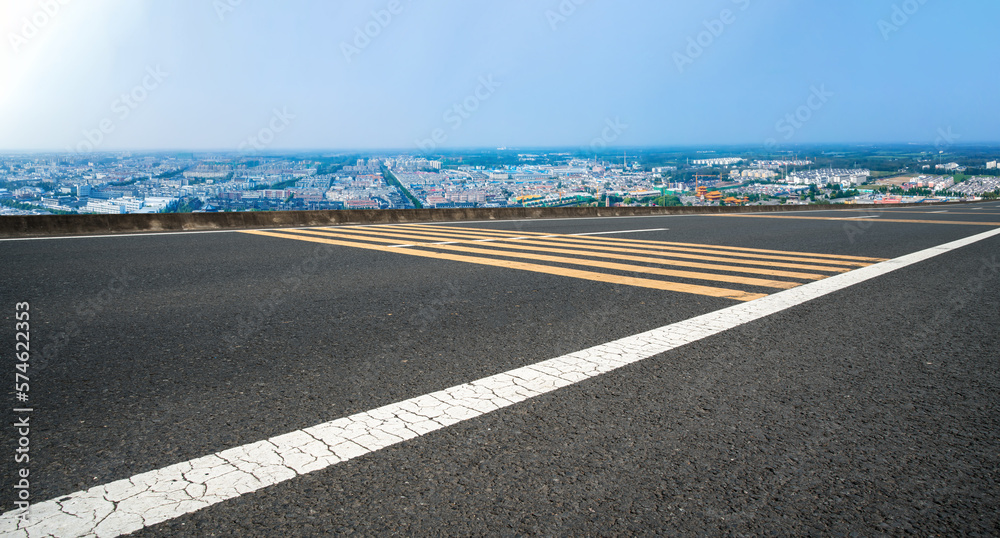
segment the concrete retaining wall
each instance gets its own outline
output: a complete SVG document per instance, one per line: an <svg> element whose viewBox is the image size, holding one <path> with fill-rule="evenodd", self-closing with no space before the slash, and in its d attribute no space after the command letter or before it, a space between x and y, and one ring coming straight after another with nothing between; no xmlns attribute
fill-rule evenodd
<svg viewBox="0 0 1000 538"><path fill-rule="evenodd" d="M192 213L97 215L0 216L0 238L184 231L320 226L351 224L405 223L424 222L451 222L475 220L497 220L631 216L773 212L812 210L831 208L842 209L879 208L904 206L895 204L891 206L851 205L818 206L814 205L727 207L635 207L605 208L583 207L557 208L461 208L393 210L291 211L266 212Z"/></svg>

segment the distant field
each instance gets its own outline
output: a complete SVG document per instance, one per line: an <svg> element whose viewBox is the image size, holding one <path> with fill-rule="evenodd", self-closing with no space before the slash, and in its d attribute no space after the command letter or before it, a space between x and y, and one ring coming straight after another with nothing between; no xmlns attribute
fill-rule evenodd
<svg viewBox="0 0 1000 538"><path fill-rule="evenodd" d="M889 178L879 179L874 183L877 185L883 185L900 186L904 183L911 182L916 179L920 175L909 175L905 176L901 176Z"/></svg>

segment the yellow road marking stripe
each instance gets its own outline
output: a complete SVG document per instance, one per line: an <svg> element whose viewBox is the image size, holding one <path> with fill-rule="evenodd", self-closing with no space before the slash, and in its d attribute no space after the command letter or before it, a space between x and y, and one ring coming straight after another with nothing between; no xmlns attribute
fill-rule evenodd
<svg viewBox="0 0 1000 538"><path fill-rule="evenodd" d="M782 289L788 289L802 285L798 282L782 281L687 271L682 271L634 265L566 257L512 252L500 252L492 250L452 245L435 245L421 248L430 248L463 252L473 254L483 254L517 258L556 263L576 265L623 271L653 274L665 276L739 284Z"/></svg>
<svg viewBox="0 0 1000 538"><path fill-rule="evenodd" d="M799 255L807 256L811 258L828 258L838 260L842 260L866 262L865 266L886 261L887 259L882 258L842 255L819 253L792 251L787 251L764 249L750 249L741 247L717 246L712 245L711 248L720 250L737 251L745 251L751 253L778 254L788 254L793 253ZM703 245L677 242L664 242L664 244L682 246L701 246Z"/></svg>
<svg viewBox="0 0 1000 538"><path fill-rule="evenodd" d="M810 280L818 280L829 277L829 275L747 267L711 264L678 260L587 251L540 247L526 245L521 242L502 243L497 241L488 243L474 243L478 245L488 245L492 248L520 250L576 255L582 255L588 257L607 258L656 264L722 271ZM309 229L295 229L287 231L297 233L312 234L322 236L371 241L382 243L395 244L400 240L369 237L361 237L349 234L338 233ZM430 243L413 243L412 246L419 247L437 248L441 246ZM503 251L497 251L495 255L504 255Z"/></svg>
<svg viewBox="0 0 1000 538"><path fill-rule="evenodd" d="M591 251L586 251L529 246L518 242L505 243L495 242L489 243L490 247L505 249L524 250L539 252L546 252L590 257L607 258L648 263L654 264L686 267L761 275L776 276L810 280L818 280L829 277L827 275L808 273L765 269L716 264L709 264L643 256L635 256L624 254L614 254Z"/></svg>
<svg viewBox="0 0 1000 538"><path fill-rule="evenodd" d="M923 214L946 213L949 215L976 215L980 216L985 214L987 215L1000 214L992 211L978 211L977 213L954 211L943 209L936 209L932 211L930 209L922 211L910 210L895 210L890 208L884 209L867 210L859 209L850 210L855 212L876 213L883 215L899 213L900 214Z"/></svg>
<svg viewBox="0 0 1000 538"><path fill-rule="evenodd" d="M796 216L774 215L726 214L717 214L714 216L725 217L740 217L763 218L790 219L813 220L838 221L861 222L879 222L902 223L937 224L964 225L1000 226L1000 222L958 221L923 220L901 219L871 218L851 218Z"/></svg>
<svg viewBox="0 0 1000 538"><path fill-rule="evenodd" d="M449 226L438 226L411 224L397 226L385 227L381 228L399 229L410 232L417 233L443 233L484 237L486 238L495 237L527 236L532 235L553 235L535 232L527 232L523 233L498 230L495 231L491 230Z"/></svg>
<svg viewBox="0 0 1000 538"><path fill-rule="evenodd" d="M436 238L437 236L412 235L400 233L395 233L371 235L358 234L356 230L347 230L339 228L323 228L297 229L286 230L290 232L320 235L330 237L334 237L394 245L398 248L404 246L420 246L433 247L438 246L439 241L430 242L424 241L409 242L404 244L400 242L407 239L426 237ZM492 244L490 243L478 243L473 241L461 240L452 243L471 244Z"/></svg>
<svg viewBox="0 0 1000 538"><path fill-rule="evenodd" d="M833 260L822 258L812 258L797 256L783 256L763 254L731 252L700 248L691 248L671 246L657 246L656 252L688 252L727 256L732 256L734 262L739 263L739 258L750 258L756 260L775 260L805 263L813 263L861 267L872 265L866 262ZM594 244L594 242L569 236L561 236L548 238L538 238L552 241Z"/></svg>
<svg viewBox="0 0 1000 538"><path fill-rule="evenodd" d="M444 229L451 230L465 230L498 236L524 236L551 235L551 233L520 231L501 230L480 228L452 226L419 224L405 224L404 227L411 228L438 230Z"/></svg>
<svg viewBox="0 0 1000 538"><path fill-rule="evenodd" d="M792 254L806 256L813 258L828 258L842 260L851 260L876 263L887 260L882 258L832 254L762 249L691 243L619 238L612 238L601 236L588 236L593 240L601 242L616 243L625 243L638 245L697 247L719 250L741 251L753 253L772 254L782 254L787 255ZM532 232L515 233L511 232L511 235L536 235L541 236L558 235ZM443 226L420 226L426 228L438 229L447 228ZM463 228L463 230L489 230L478 228Z"/></svg>
<svg viewBox="0 0 1000 538"><path fill-rule="evenodd" d="M782 289L788 289L802 285L798 282L781 281L757 278L673 270L651 267L566 257L503 251L476 248L469 246L445 245L415 245L421 248L455 251L465 253L510 257L555 263L577 265L622 271L644 273L700 280L706 280Z"/></svg>
<svg viewBox="0 0 1000 538"><path fill-rule="evenodd" d="M518 242L541 245L560 245L572 248L589 248L606 251L643 254L648 255L661 256L721 262L732 264L753 265L761 265L771 267L781 267L795 269L830 272L847 272L851 270L847 268L788 263L775 261L759 261L737 258L728 258L662 250L644 250L605 246L596 246L584 247L577 244L572 240L565 240L561 239L522 240Z"/></svg>
<svg viewBox="0 0 1000 538"><path fill-rule="evenodd" d="M328 239L317 237L301 236L267 231L247 230L242 233L356 248L469 263L528 271L587 280L693 294L732 299L742 301L750 301L767 296L767 294L745 292L738 290L669 282L650 279L622 276L550 266L505 260L424 251L413 249L401 249L369 244Z"/></svg>
<svg viewBox="0 0 1000 538"><path fill-rule="evenodd" d="M855 261L864 262L868 265L886 260L882 258L878 258L832 254L764 249L756 249L750 248L677 242L638 240L615 239L603 237L594 237L594 239L610 243L619 243L639 246L643 245L656 246L662 245L708 249L715 251L732 251L737 253L744 252L751 254L768 254L791 255L810 258L826 258L839 261Z"/></svg>
<svg viewBox="0 0 1000 538"><path fill-rule="evenodd" d="M788 263L773 261L757 261L738 258L728 258L698 255L664 250L643 250L597 245L580 246L579 240L559 238L547 238L541 237L536 240L532 240L520 238L497 238L492 244L509 241L518 244L526 244L550 247L551 246L580 249L579 255L586 256L588 252L597 251L606 251L650 255L660 257L667 257L721 262L736 265L758 265L772 267L839 273L851 271L847 268ZM406 234L391 234L396 236L406 238Z"/></svg>
<svg viewBox="0 0 1000 538"><path fill-rule="evenodd" d="M421 237L447 241L467 242L480 241L487 239L500 239L509 237L496 237L483 234L447 233L425 231L421 230L408 231L397 228L386 227L378 229L353 229L348 231L351 233L384 236L395 236L413 238ZM341 231L336 227L319 227L318 230Z"/></svg>
<svg viewBox="0 0 1000 538"><path fill-rule="evenodd" d="M795 256L753 255L749 253L730 252L713 250L709 248L692 248L656 245L656 253L671 252L689 252L727 256L734 256L733 262L740 263L739 258L768 259L787 261L801 263L815 263L833 265L842 265L859 267L871 264L865 262L830 260ZM393 231L351 230L352 233L382 236L393 236L408 239L435 239L450 240L454 242L466 242L458 235L454 236L420 232L414 233L408 233L404 231ZM605 244L585 238L555 234L539 236L534 236L538 239L592 245L598 248L603 248ZM496 238L495 241L507 241L524 240L524 236L519 237L512 237ZM336 229L327 227L317 229L328 230Z"/></svg>

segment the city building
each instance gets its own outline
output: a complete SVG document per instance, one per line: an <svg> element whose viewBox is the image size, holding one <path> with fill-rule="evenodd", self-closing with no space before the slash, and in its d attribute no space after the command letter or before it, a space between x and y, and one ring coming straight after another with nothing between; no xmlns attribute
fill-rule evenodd
<svg viewBox="0 0 1000 538"><path fill-rule="evenodd" d="M797 185L812 185L823 186L831 184L839 184L846 187L859 185L867 182L870 175L870 171L866 169L854 169L850 170L842 169L820 169L822 170L799 171L791 173L785 180L786 183Z"/></svg>
<svg viewBox="0 0 1000 538"><path fill-rule="evenodd" d="M232 171L228 165L214 164L201 164L182 173L183 177L190 179L217 179L224 178Z"/></svg>
<svg viewBox="0 0 1000 538"><path fill-rule="evenodd" d="M379 205L377 201L372 200L368 199L362 200L347 200L344 205L346 209L379 209Z"/></svg>
<svg viewBox="0 0 1000 538"><path fill-rule="evenodd" d="M90 200L83 210L88 213L107 214L121 214L125 213L125 207L122 205L114 204L109 201L97 200Z"/></svg>
<svg viewBox="0 0 1000 538"><path fill-rule="evenodd" d="M735 180L744 179L758 179L765 180L774 178L778 176L778 173L773 170L765 168L759 168L757 169L746 169L741 171L733 169L730 173L730 177Z"/></svg>
<svg viewBox="0 0 1000 538"><path fill-rule="evenodd" d="M707 159L693 160L691 164L703 166L729 166L743 161L743 158L729 157L731 158L719 158Z"/></svg>

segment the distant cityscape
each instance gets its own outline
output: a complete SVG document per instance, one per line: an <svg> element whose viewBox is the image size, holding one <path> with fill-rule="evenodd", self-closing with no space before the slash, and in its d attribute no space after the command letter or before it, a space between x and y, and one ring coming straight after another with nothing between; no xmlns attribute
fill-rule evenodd
<svg viewBox="0 0 1000 538"><path fill-rule="evenodd" d="M833 166L850 156L819 153L815 156L719 156L695 158L639 152L587 157L566 152L521 152L501 148L494 152L444 155L432 158L400 154L389 155L273 156L111 153L82 156L73 154L0 154L0 215L87 214L302 210L406 209L418 208L721 205L940 202L997 197L1000 193L1000 173L996 159L963 158L941 163L940 155L928 154L872 161L879 171L860 166Z"/></svg>

